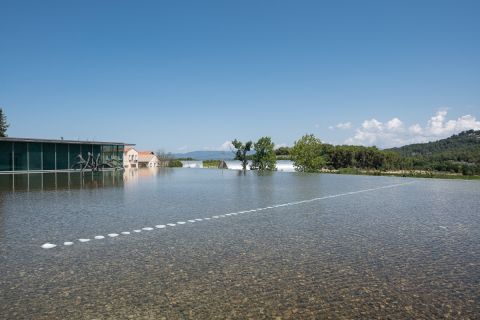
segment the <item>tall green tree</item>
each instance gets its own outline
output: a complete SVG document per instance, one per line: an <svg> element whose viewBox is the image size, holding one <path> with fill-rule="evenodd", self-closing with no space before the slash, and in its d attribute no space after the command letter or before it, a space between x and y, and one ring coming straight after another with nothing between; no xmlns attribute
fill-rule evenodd
<svg viewBox="0 0 480 320"><path fill-rule="evenodd" d="M252 141L249 141L244 144L240 141L236 139L232 142L232 144L236 150L235 153L235 160L240 160L242 163L242 167L244 172L246 171L247 165L248 164L247 153L252 150L251 149L253 144Z"/></svg>
<svg viewBox="0 0 480 320"><path fill-rule="evenodd" d="M9 125L7 122L6 116L4 113L2 108L0 108L0 137L7 137L7 136L6 132Z"/></svg>
<svg viewBox="0 0 480 320"><path fill-rule="evenodd" d="M262 171L267 170L271 171L276 170L276 155L274 149L274 143L272 142L270 137L261 137L254 145L255 153L252 158L252 169L260 170Z"/></svg>
<svg viewBox="0 0 480 320"><path fill-rule="evenodd" d="M323 156L323 149L322 142L312 134L304 135L304 136L296 142L290 152L295 167L297 171L306 172L319 172L326 163L325 159Z"/></svg>

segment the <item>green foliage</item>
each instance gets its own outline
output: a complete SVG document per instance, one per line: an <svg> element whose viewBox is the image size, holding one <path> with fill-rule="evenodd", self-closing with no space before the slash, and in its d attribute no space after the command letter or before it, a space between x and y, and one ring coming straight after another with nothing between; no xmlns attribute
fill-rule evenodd
<svg viewBox="0 0 480 320"><path fill-rule="evenodd" d="M240 160L242 163L243 171L246 171L246 168L248 163L247 154L251 149L253 144L252 141L249 141L244 144L238 140L236 138L232 143L232 144L236 150L235 155L235 160Z"/></svg>
<svg viewBox="0 0 480 320"><path fill-rule="evenodd" d="M468 130L444 139L427 143L409 145L398 148L394 148L387 150L396 154L403 159L406 166L417 170L431 170L469 175L480 175L480 130Z"/></svg>
<svg viewBox="0 0 480 320"><path fill-rule="evenodd" d="M206 168L218 168L221 162L221 160L204 160L203 163L203 167Z"/></svg>
<svg viewBox="0 0 480 320"><path fill-rule="evenodd" d="M172 168L177 167L183 167L182 162L180 160L176 159L172 159L168 161L168 167Z"/></svg>
<svg viewBox="0 0 480 320"><path fill-rule="evenodd" d="M290 155L290 152L291 148L287 147L280 147L276 149L275 150L275 154L278 156L286 156Z"/></svg>
<svg viewBox="0 0 480 320"><path fill-rule="evenodd" d="M326 163L325 159L323 156L324 148L320 140L312 134L308 135L304 135L300 140L296 141L293 147L290 152L295 167L297 171L306 172L319 172Z"/></svg>
<svg viewBox="0 0 480 320"><path fill-rule="evenodd" d="M262 171L266 170L271 171L276 170L276 157L274 149L274 143L272 142L270 137L261 137L254 145L255 153L252 157L252 170L258 170Z"/></svg>
<svg viewBox="0 0 480 320"><path fill-rule="evenodd" d="M291 158L297 171L310 172L318 172L324 169L337 169L339 173L362 174L378 174L430 177L452 177L459 176L475 178L475 175L480 175L480 131L469 130L449 138L427 143L409 145L399 148L380 150L375 147L353 146L345 145L335 146L328 144L324 144L312 134L303 136L292 148L282 147L273 151L273 144L270 138L266 137L260 139L255 145L256 155L246 155L252 146L251 141L244 145L236 139L233 143L237 150L235 159L241 160L246 169L247 159L253 159L252 168L270 168L263 159L268 159L273 162L272 153L278 157L287 157Z"/></svg>
<svg viewBox="0 0 480 320"><path fill-rule="evenodd" d="M2 108L0 108L0 137L7 137L7 136L6 132L9 126L9 125L7 122L6 116L4 113Z"/></svg>

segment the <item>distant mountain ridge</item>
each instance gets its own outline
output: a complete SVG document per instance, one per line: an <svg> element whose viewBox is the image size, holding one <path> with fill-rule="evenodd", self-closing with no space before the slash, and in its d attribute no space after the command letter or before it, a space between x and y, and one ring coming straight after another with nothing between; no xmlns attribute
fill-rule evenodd
<svg viewBox="0 0 480 320"><path fill-rule="evenodd" d="M386 150L395 152L404 157L421 157L439 161L445 161L449 160L461 162L475 163L480 164L480 130L468 130L452 136L448 138L426 143L412 144L396 148L386 149Z"/></svg>
<svg viewBox="0 0 480 320"><path fill-rule="evenodd" d="M175 158L191 158L195 160L229 160L233 159L235 155L230 151L193 151L191 152L174 154Z"/></svg>

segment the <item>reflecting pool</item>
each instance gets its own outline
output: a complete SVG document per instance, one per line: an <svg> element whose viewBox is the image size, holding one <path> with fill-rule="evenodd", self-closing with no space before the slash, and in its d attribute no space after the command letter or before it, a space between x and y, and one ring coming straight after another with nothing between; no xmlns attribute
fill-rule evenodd
<svg viewBox="0 0 480 320"><path fill-rule="evenodd" d="M123 172L0 175L0 318L13 319L261 319L386 318L397 319L428 318L480 318L480 182L471 181L290 173L257 174L213 169L162 169Z"/></svg>

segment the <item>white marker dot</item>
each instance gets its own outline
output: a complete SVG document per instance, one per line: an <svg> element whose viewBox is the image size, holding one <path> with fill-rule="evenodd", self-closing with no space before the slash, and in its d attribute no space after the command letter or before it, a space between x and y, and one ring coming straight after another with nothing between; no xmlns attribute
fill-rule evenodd
<svg viewBox="0 0 480 320"><path fill-rule="evenodd" d="M168 223L167 225L172 227L176 225L172 223Z"/></svg>
<svg viewBox="0 0 480 320"><path fill-rule="evenodd" d="M64 242L64 244L63 242L64 246L70 246L74 244L73 242Z"/></svg>
<svg viewBox="0 0 480 320"><path fill-rule="evenodd" d="M193 220L188 220L188 222L189 222L193 223L197 221Z"/></svg>
<svg viewBox="0 0 480 320"><path fill-rule="evenodd" d="M41 246L41 247L45 249L48 249L56 247L56 245L54 245L56 244L46 243Z"/></svg>
<svg viewBox="0 0 480 320"><path fill-rule="evenodd" d="M135 231L133 232L139 233L142 231L137 229L132 231Z"/></svg>
<svg viewBox="0 0 480 320"><path fill-rule="evenodd" d="M131 233L127 231L128 232L121 232L122 235L128 235Z"/></svg>
<svg viewBox="0 0 480 320"><path fill-rule="evenodd" d="M177 224L182 225L186 223L187 222L180 221L178 222L177 223Z"/></svg>
<svg viewBox="0 0 480 320"><path fill-rule="evenodd" d="M88 242L91 240L89 239L85 239L81 238L83 239L77 239L81 242Z"/></svg>
<svg viewBox="0 0 480 320"><path fill-rule="evenodd" d="M101 235L93 237L98 240L100 239L104 239L105 237Z"/></svg>
<svg viewBox="0 0 480 320"><path fill-rule="evenodd" d="M198 218L194 220L198 221L202 221L204 220L200 218Z"/></svg>
<svg viewBox="0 0 480 320"><path fill-rule="evenodd" d="M112 237L116 237L120 234L115 233L112 233L108 234L108 236L114 238Z"/></svg>
<svg viewBox="0 0 480 320"><path fill-rule="evenodd" d="M157 225L154 227L161 229L167 227L164 225Z"/></svg>
<svg viewBox="0 0 480 320"><path fill-rule="evenodd" d="M149 231L153 230L153 228L149 227L145 227L143 228L142 229L142 230Z"/></svg>

